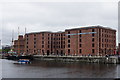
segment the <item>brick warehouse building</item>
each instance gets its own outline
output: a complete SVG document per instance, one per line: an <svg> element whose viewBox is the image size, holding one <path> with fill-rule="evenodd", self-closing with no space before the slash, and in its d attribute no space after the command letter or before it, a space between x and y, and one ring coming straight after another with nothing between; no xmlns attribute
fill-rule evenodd
<svg viewBox="0 0 120 80"><path fill-rule="evenodd" d="M26 45L25 43L26 47L25 45L25 52L28 53L34 54L32 53L37 54L42 54L40 55L44 54L43 55L47 53L49 55L50 54L54 54L54 53L58 54L62 54L65 53L65 36L64 32L59 32L55 33L49 32L40 32L36 33L29 33L25 35L26 43L25 41Z"/></svg>
<svg viewBox="0 0 120 80"><path fill-rule="evenodd" d="M23 49L26 54L42 54L40 55L49 54L47 55L51 54L72 55L99 55L114 54L114 52L116 48L116 30L113 29L100 26L93 26L89 27L78 28L70 29L66 29L65 32L59 32L55 33L51 32L45 32L29 33L25 34L24 41L24 49Z"/></svg>
<svg viewBox="0 0 120 80"><path fill-rule="evenodd" d="M18 38L18 40L14 40L14 46L13 44L14 50L15 52L20 53L24 53L25 49L25 41L22 35L19 35Z"/></svg>

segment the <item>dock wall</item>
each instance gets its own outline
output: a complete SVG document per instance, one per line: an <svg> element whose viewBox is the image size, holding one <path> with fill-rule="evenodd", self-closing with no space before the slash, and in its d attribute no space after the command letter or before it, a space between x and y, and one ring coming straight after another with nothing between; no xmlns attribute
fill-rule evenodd
<svg viewBox="0 0 120 80"><path fill-rule="evenodd" d="M112 64L116 64L120 63L120 61L118 57L113 56L109 57L101 56L59 56L51 55L53 56L48 56L44 55L46 56L40 55L34 55L34 57L33 55L34 59L39 60L45 60L52 61L50 60L59 61L71 62L75 61L76 62L82 62L95 63L103 63Z"/></svg>

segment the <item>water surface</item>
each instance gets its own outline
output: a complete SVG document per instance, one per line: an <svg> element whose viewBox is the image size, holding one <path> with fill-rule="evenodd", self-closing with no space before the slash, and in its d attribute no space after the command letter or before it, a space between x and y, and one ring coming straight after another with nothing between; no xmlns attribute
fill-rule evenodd
<svg viewBox="0 0 120 80"><path fill-rule="evenodd" d="M7 60L3 59L2 62L2 77L5 78L120 78L120 65L112 64L105 64L89 63L83 63L67 62L61 62L45 61L34 61L30 64L13 64L17 61Z"/></svg>

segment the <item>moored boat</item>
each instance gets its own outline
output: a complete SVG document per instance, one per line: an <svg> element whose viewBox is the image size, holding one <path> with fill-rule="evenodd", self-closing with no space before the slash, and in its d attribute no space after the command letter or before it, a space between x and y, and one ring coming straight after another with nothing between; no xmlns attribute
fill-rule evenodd
<svg viewBox="0 0 120 80"><path fill-rule="evenodd" d="M20 59L19 58L18 63L20 63L23 64L21 63L28 64L32 62L28 59Z"/></svg>

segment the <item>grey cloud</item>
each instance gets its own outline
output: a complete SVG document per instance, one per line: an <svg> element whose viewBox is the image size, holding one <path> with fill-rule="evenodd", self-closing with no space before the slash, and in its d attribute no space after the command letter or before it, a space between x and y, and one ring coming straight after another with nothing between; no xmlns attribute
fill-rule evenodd
<svg viewBox="0 0 120 80"><path fill-rule="evenodd" d="M91 25L101 25L117 29L118 26L117 21L117 3L106 3L85 2L87 3L80 2L76 3L62 2L59 3L51 2L42 3L44 2L33 3L35 2L30 3L24 2L26 3L7 3L3 4L3 10L2 8L3 14L3 26L4 30L7 30L7 33L4 33L4 35L9 37L9 40L11 36L8 35L8 33L11 34L11 33L8 28L9 27L11 27L11 29L15 29L17 33L17 29L16 27L20 26L21 32L23 35L24 33L24 27L27 27L27 30L28 32L48 30L51 31L64 31L64 29L69 28L84 26ZM7 43L8 39L6 39L5 43Z"/></svg>

